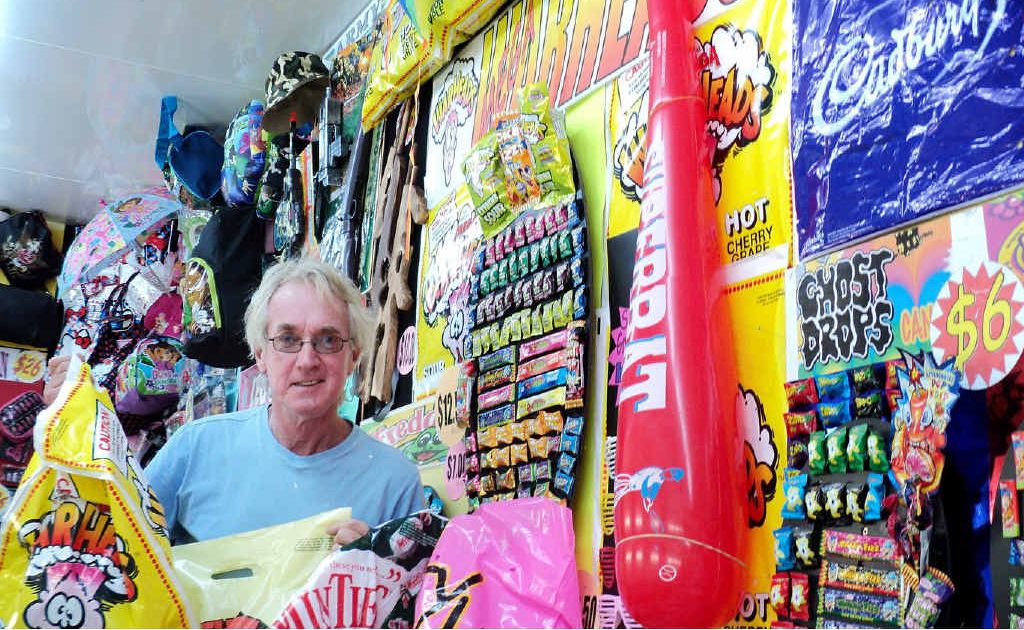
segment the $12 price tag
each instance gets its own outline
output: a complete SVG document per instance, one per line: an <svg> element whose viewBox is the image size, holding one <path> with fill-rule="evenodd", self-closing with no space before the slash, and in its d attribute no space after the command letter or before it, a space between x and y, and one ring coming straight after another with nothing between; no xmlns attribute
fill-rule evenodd
<svg viewBox="0 0 1024 630"><path fill-rule="evenodd" d="M932 350L938 364L954 357L954 365L961 373L960 387L973 390L985 389L999 382L1016 364L1024 348L1024 288L1015 274L1005 266L991 261L987 261L972 268L964 267L952 275L938 295L932 311L931 334Z"/></svg>
<svg viewBox="0 0 1024 630"><path fill-rule="evenodd" d="M451 447L461 440L465 434L465 428L458 423L457 400L457 391L460 371L458 366L448 368L442 373L438 385L435 400L435 420L439 438L444 445Z"/></svg>

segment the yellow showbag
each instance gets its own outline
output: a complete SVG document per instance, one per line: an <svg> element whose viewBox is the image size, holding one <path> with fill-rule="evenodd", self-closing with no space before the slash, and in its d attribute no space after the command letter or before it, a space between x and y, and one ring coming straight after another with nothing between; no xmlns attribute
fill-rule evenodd
<svg viewBox="0 0 1024 630"><path fill-rule="evenodd" d="M63 628L80 627L191 627L193 618L181 595L173 572L163 511L128 445L108 394L93 383L90 367L75 356L55 403L39 414L34 433L35 451L0 530L0 625L7 627Z"/></svg>
<svg viewBox="0 0 1024 630"><path fill-rule="evenodd" d="M444 42L420 35L398 0L391 0L384 14L383 23L371 57L371 66L367 81L361 119L363 128L368 130L378 125L392 108L410 96L420 83L432 77L445 63Z"/></svg>
<svg viewBox="0 0 1024 630"><path fill-rule="evenodd" d="M330 524L351 518L351 508L340 508L304 519L280 525L173 548L174 566L188 600L197 612L197 617L205 627L265 627L275 620L291 597L303 587L319 564L336 546L326 531Z"/></svg>
<svg viewBox="0 0 1024 630"><path fill-rule="evenodd" d="M504 4L504 0L391 0L384 14L383 23L372 56L362 113L362 127L368 130L378 125L393 107L410 96L421 83L428 80L452 58L455 47L469 39L486 25Z"/></svg>

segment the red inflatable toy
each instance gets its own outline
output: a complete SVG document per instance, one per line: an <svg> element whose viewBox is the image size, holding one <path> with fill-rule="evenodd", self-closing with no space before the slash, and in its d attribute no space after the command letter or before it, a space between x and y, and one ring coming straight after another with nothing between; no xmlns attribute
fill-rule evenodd
<svg viewBox="0 0 1024 630"><path fill-rule="evenodd" d="M619 591L628 612L645 627L719 627L734 617L740 601L745 570L746 515L745 474L734 401L736 381L728 314L720 300L723 290L710 173L710 157L691 21L704 1L648 0L652 46L648 146L631 300L631 315L619 394L615 508L616 570Z"/></svg>

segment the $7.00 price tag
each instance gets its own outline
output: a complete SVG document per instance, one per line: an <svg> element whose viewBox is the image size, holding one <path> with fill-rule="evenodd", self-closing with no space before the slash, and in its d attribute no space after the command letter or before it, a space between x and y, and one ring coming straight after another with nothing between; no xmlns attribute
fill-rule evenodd
<svg viewBox="0 0 1024 630"><path fill-rule="evenodd" d="M954 273L940 292L932 310L931 334L932 350L938 364L954 357L954 365L961 373L961 387L973 390L985 389L1001 381L1017 362L1024 348L1024 288L1015 274L1008 267L986 260L975 268L965 267Z"/></svg>

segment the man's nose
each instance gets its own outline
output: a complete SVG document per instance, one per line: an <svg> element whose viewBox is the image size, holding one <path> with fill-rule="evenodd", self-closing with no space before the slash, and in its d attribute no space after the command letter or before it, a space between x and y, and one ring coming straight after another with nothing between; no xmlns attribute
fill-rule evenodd
<svg viewBox="0 0 1024 630"><path fill-rule="evenodd" d="M307 341L302 344L299 350L296 360L297 365L304 366L312 366L319 362L320 358L319 353L317 353L311 341Z"/></svg>

